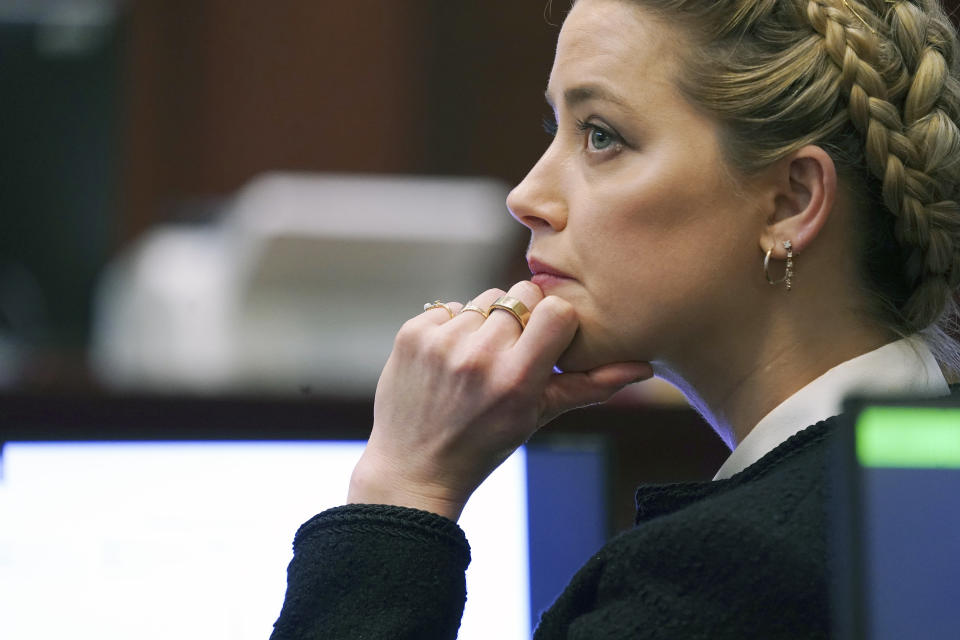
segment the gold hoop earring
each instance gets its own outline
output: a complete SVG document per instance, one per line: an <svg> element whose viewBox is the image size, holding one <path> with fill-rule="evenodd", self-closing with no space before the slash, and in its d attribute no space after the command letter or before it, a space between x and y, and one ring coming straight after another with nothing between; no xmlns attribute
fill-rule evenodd
<svg viewBox="0 0 960 640"><path fill-rule="evenodd" d="M772 245L766 253L763 264L764 274L767 280L770 285L775 285L785 281L787 291L792 290L792 281L794 273L793 252L792 242L788 240L783 242L783 247L787 250L786 268L785 275L781 278L777 280L772 279L770 275L769 268L770 261L774 247Z"/></svg>

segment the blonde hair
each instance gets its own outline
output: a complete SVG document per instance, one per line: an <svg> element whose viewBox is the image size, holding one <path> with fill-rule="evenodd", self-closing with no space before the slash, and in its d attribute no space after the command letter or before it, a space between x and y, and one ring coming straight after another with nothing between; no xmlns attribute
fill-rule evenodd
<svg viewBox="0 0 960 640"><path fill-rule="evenodd" d="M809 144L821 145L833 158L843 181L859 205L856 224L864 283L874 319L900 336L921 332L945 367L960 372L960 346L955 339L958 313L956 295L960 281L960 85L957 80L957 35L937 0L629 0L687 32L692 46L680 53L683 69L680 86L692 103L719 119L726 152L733 165L747 175Z"/></svg>

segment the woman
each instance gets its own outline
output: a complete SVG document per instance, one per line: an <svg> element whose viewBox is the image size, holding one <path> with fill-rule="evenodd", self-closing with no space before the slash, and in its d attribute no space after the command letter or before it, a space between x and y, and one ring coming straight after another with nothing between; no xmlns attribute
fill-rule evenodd
<svg viewBox="0 0 960 640"><path fill-rule="evenodd" d="M540 622L537 638L823 637L829 633L827 559L824 538L824 453L841 397L854 389L937 395L950 393L944 374L957 364L957 345L942 329L957 318L953 299L960 279L960 135L955 33L934 0L579 0L564 22L546 94L557 120L554 141L507 202L514 217L530 229L531 281L478 294L468 305L435 303L402 327L378 385L372 435L352 478L347 505L318 515L298 532L286 600L274 638L454 638L464 602L463 574L470 552L455 522L471 493L495 467L551 417L574 406L603 401L622 386L657 374L676 384L734 451L713 482L640 489L636 529L615 538L587 563Z"/></svg>

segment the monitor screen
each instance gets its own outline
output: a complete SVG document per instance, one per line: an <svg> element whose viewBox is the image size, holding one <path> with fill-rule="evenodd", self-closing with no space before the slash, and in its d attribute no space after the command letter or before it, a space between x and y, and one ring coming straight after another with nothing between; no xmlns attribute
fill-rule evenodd
<svg viewBox="0 0 960 640"><path fill-rule="evenodd" d="M292 539L298 526L321 510L343 503L351 471L362 450L363 442L7 442L3 447L0 486L0 639L36 640L62 637L107 640L152 639L263 640L269 636L283 600ZM469 596L459 638L529 638L531 622L529 587L525 451L521 450L504 463L475 494L459 521L471 543L473 559L467 574Z"/></svg>
<svg viewBox="0 0 960 640"><path fill-rule="evenodd" d="M841 546L838 556L838 583L848 586L836 608L841 615L839 637L878 640L913 637L934 638L954 637L957 632L956 604L960 601L960 444L960 407L945 400L909 403L861 403L852 414L852 429L841 437L845 450L840 458L845 468L837 494L842 499L835 512Z"/></svg>
<svg viewBox="0 0 960 640"><path fill-rule="evenodd" d="M7 640L44 640L57 637L104 640L153 639L239 640L268 638L283 601L292 540L297 528L321 509L343 504L351 471L365 443L342 440L12 441L2 444L0 459L0 638ZM471 545L472 562L467 572L468 596L459 639L528 639L538 619L580 565L603 544L606 534L604 446L595 439L524 446L496 470L473 495L459 522Z"/></svg>

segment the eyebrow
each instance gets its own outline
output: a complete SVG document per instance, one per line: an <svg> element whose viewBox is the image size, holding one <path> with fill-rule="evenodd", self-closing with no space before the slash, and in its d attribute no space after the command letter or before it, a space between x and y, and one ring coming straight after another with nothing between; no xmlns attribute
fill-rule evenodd
<svg viewBox="0 0 960 640"><path fill-rule="evenodd" d="M591 84L567 88L563 93L563 97L565 105L570 108L591 100L600 100L612 103L626 110L632 110L629 104L622 98L615 93L602 86ZM544 93L547 103L552 107L556 106L548 90Z"/></svg>

